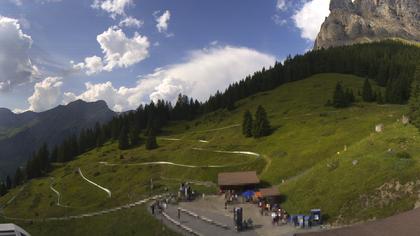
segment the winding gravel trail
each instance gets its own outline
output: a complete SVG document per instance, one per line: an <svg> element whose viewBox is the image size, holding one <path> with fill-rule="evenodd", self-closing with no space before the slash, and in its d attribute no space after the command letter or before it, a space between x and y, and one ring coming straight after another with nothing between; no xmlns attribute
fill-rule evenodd
<svg viewBox="0 0 420 236"><path fill-rule="evenodd" d="M260 156L260 154L254 152L246 151L233 151L217 150L213 150L201 148L191 148L194 150L201 151L205 151L217 153L233 154L248 155L253 156L259 158Z"/></svg>
<svg viewBox="0 0 420 236"><path fill-rule="evenodd" d="M60 217L35 218L23 218L9 217L1 213L0 216L8 220L22 221L29 222L35 222L56 221L66 221L76 219L80 219L90 217L98 216L107 214L126 209L132 208L146 203L150 201L162 198L165 195L156 195L151 197L147 198L131 203L130 203L120 206L99 211L88 213L76 215Z"/></svg>
<svg viewBox="0 0 420 236"><path fill-rule="evenodd" d="M99 164L107 166L140 166L159 165L166 165L182 167L189 168L225 168L227 167L238 166L246 164L246 163L237 164L233 165L207 165L199 166L193 165L179 164L171 162L161 161L157 161L159 162L153 162L133 163L122 164L103 162L99 162Z"/></svg>
<svg viewBox="0 0 420 236"><path fill-rule="evenodd" d="M104 191L108 194L109 198L111 198L112 194L110 190L104 187L103 187L96 183L86 178L83 174L80 168L78 168L78 171L80 175L84 180L100 189Z"/></svg>
<svg viewBox="0 0 420 236"><path fill-rule="evenodd" d="M59 191L57 190L52 186L54 181L54 178L51 178L52 181L50 185L50 189L57 195L57 201L56 205L60 207L68 208L71 206L63 205L60 203L61 195Z"/></svg>

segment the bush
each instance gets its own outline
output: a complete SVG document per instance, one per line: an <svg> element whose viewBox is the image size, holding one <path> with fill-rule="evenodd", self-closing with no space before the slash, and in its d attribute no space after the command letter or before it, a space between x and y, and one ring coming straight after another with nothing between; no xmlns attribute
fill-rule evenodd
<svg viewBox="0 0 420 236"><path fill-rule="evenodd" d="M410 159L411 157L411 156L408 152L404 151L402 152L400 152L396 153L396 156L401 159Z"/></svg>

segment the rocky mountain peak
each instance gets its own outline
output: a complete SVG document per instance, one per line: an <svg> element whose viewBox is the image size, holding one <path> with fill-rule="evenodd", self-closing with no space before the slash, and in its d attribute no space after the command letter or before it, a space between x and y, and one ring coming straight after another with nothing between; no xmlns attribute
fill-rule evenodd
<svg viewBox="0 0 420 236"><path fill-rule="evenodd" d="M314 47L315 49L332 47L351 44L368 42L390 38L399 38L420 42L420 0L331 0L330 5L330 14L326 19L322 26L315 43Z"/></svg>

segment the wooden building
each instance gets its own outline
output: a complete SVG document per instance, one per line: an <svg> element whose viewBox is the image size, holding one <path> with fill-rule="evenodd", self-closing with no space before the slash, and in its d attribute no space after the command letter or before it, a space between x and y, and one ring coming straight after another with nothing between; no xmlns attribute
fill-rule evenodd
<svg viewBox="0 0 420 236"><path fill-rule="evenodd" d="M244 172L229 172L219 173L218 176L218 183L219 187L222 191L229 190L235 190L239 191L251 189L255 189L260 182L260 181L257 175L256 171L248 171Z"/></svg>

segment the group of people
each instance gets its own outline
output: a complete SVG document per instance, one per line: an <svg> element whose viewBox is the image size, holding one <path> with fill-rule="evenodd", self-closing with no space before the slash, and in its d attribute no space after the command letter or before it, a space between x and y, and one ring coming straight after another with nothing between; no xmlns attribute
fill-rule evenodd
<svg viewBox="0 0 420 236"><path fill-rule="evenodd" d="M224 192L225 200L225 209L226 209L228 204L231 203L236 202L238 201L238 197L239 197L237 193L233 190L228 190Z"/></svg>
<svg viewBox="0 0 420 236"><path fill-rule="evenodd" d="M272 224L275 225L280 225L280 221L282 224L286 224L289 216L288 217L288 213L277 204L272 205L268 202L263 201L259 201L258 204L259 209L260 207L260 212L262 216L265 215L269 215L271 216Z"/></svg>
<svg viewBox="0 0 420 236"><path fill-rule="evenodd" d="M179 189L178 194L178 198L181 199L189 201L193 200L195 193L194 191L188 183L188 182L184 183L181 183Z"/></svg>
<svg viewBox="0 0 420 236"><path fill-rule="evenodd" d="M156 200L154 203L153 202L150 206L152 214L154 215L157 210L160 215L167 207L167 203L168 204L166 199L162 200L158 200L160 199Z"/></svg>

